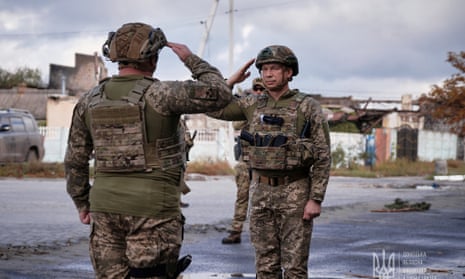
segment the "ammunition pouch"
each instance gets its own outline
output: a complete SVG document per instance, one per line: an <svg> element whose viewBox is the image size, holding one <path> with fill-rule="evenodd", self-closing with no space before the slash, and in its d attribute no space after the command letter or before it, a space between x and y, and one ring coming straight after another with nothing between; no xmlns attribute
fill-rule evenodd
<svg viewBox="0 0 465 279"><path fill-rule="evenodd" d="M184 164L183 154L184 146L184 142L180 142L179 137L176 135L171 137L166 138L158 139L153 143L149 143L146 147L146 153L147 163L149 167L159 169L165 170L171 168L181 166Z"/></svg>
<svg viewBox="0 0 465 279"><path fill-rule="evenodd" d="M255 146L249 145L246 147L243 146L243 160L250 163L250 165L253 169L264 170L294 170L309 166L313 163L313 154L312 145L308 139L296 139L295 141L279 146Z"/></svg>
<svg viewBox="0 0 465 279"><path fill-rule="evenodd" d="M263 170L284 170L291 171L303 168L308 168L312 165L314 156L313 147L308 135L311 130L311 122L305 117L305 113L299 109L300 104L309 96L298 91L293 100L284 107L268 106L268 98L266 94L257 98L257 107L253 114L250 126L251 131L242 130L240 135L242 146L243 160L248 163L252 169ZM297 131L298 117L300 113L306 120L301 131Z"/></svg>

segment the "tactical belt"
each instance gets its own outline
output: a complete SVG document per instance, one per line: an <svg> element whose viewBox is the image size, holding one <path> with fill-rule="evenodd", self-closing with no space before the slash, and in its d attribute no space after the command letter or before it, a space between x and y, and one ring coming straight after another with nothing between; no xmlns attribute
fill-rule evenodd
<svg viewBox="0 0 465 279"><path fill-rule="evenodd" d="M266 184L273 187L283 185L287 185L293 182L304 178L308 176L305 174L295 174L297 175L289 176L278 176L274 177L262 176L263 175L258 176L258 182L261 183Z"/></svg>

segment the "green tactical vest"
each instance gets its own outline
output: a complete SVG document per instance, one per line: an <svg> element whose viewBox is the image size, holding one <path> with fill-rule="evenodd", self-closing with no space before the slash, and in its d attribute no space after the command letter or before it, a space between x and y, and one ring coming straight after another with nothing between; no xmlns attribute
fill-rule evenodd
<svg viewBox="0 0 465 279"><path fill-rule="evenodd" d="M151 144L147 140L145 117L145 105L144 94L153 82L151 78L145 78L137 81L134 87L127 96L118 100L114 100L108 99L104 91L105 85L103 81L92 93L91 99L89 107L91 131L95 153L95 168L97 172L149 172L155 168L166 169L182 165L182 154L183 144L179 139L178 135L162 139L158 139Z"/></svg>

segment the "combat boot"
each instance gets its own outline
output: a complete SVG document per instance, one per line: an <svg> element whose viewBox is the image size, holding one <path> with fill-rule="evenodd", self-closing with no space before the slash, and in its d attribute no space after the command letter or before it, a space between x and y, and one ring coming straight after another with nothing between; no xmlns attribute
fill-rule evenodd
<svg viewBox="0 0 465 279"><path fill-rule="evenodd" d="M228 236L222 239L222 244L237 244L241 243L241 232L233 231L232 230Z"/></svg>

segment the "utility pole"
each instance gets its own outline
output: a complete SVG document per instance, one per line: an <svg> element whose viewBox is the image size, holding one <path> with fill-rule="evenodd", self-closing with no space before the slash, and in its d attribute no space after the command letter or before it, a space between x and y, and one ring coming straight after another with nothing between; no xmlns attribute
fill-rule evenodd
<svg viewBox="0 0 465 279"><path fill-rule="evenodd" d="M217 8L218 6L219 0L213 0L213 5L212 5L209 17L206 21L201 21L201 24L205 24L205 31L202 39L200 45L199 50L197 54L200 58L203 58L203 55L206 44L209 38L209 34L215 17Z"/></svg>
<svg viewBox="0 0 465 279"><path fill-rule="evenodd" d="M234 68L234 14L233 16L234 10L234 0L229 0L229 43L230 41L229 50L229 72L230 76L233 72Z"/></svg>

